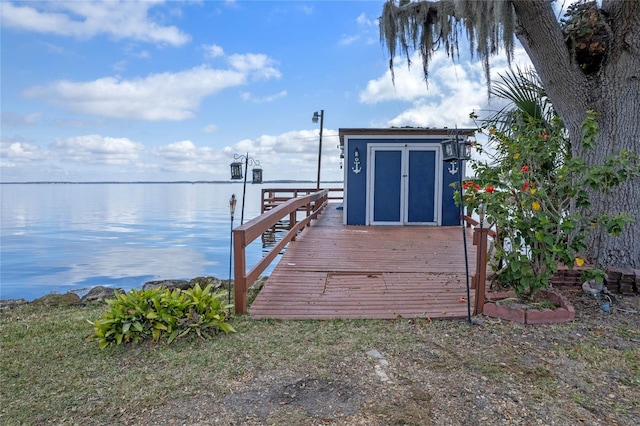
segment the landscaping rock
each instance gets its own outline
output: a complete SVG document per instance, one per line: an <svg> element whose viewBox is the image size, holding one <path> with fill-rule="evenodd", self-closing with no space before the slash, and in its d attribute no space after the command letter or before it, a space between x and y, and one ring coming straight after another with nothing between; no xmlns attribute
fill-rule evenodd
<svg viewBox="0 0 640 426"><path fill-rule="evenodd" d="M190 281L182 280L161 280L157 281L149 281L143 285L142 290L148 290L158 288L160 287L173 290L174 289L186 290L192 288L193 286Z"/></svg>
<svg viewBox="0 0 640 426"><path fill-rule="evenodd" d="M120 293L124 293L124 290L120 289L115 289L110 287L100 286L96 286L91 289L88 293L81 298L81 302L86 303L94 303L103 302L108 299L115 299L115 291Z"/></svg>
<svg viewBox="0 0 640 426"><path fill-rule="evenodd" d="M80 303L80 297L76 294L72 292L68 292L63 294L52 294L46 295L40 298L33 301L32 303L36 305L41 305L49 307L55 307L72 305Z"/></svg>
<svg viewBox="0 0 640 426"><path fill-rule="evenodd" d="M211 284L214 291L218 290L224 287L226 288L226 281L210 276L203 276L194 278L188 281L186 280L167 280L151 281L144 284L142 288L143 290L147 290L161 287L166 289L175 290L173 289L187 290L193 288L198 283L203 290L207 285Z"/></svg>
<svg viewBox="0 0 640 426"><path fill-rule="evenodd" d="M0 300L0 310L9 309L11 309L24 304L29 303L24 299L10 299L6 300Z"/></svg>
<svg viewBox="0 0 640 426"><path fill-rule="evenodd" d="M197 277L189 281L189 283L192 289L197 284L201 285L199 286L204 289L207 285L211 284L213 291L218 290L222 288L226 288L226 280L222 280L215 277L209 276L204 277Z"/></svg>

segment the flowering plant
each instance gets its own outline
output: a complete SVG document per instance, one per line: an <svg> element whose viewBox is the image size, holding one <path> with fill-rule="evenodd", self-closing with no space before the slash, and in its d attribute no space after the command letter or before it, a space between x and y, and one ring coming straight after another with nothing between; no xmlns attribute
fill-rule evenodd
<svg viewBox="0 0 640 426"><path fill-rule="evenodd" d="M485 205L487 221L498 229L501 244L496 245L497 264L493 266L501 282L514 289L517 295L530 301L538 290L548 287L549 280L557 270L559 264L582 266L586 260L582 254L586 247L587 233L599 225L614 235L620 233L625 225L633 219L627 214L589 216L586 212L591 202L586 187L606 191L638 172L637 158L625 151L607 158L603 165L589 167L582 159L571 156L569 143L561 121L557 118L549 122L529 117L507 130L499 130L490 122L486 122L480 129L488 138L493 150L485 150L479 145L478 151L492 160L471 162L476 178L463 184L465 205L476 210L481 203ZM593 147L599 131L594 113L590 112L583 126L583 145L587 150Z"/></svg>

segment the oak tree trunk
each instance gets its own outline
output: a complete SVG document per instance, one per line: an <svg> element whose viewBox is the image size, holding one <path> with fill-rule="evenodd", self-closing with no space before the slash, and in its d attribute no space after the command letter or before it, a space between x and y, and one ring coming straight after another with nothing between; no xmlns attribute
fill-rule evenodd
<svg viewBox="0 0 640 426"><path fill-rule="evenodd" d="M586 74L572 57L550 4L547 0L517 0L513 2L518 19L517 36L529 55L556 110L562 118L568 130L572 144L573 155L583 158L590 165L602 164L606 156L620 153L623 149L640 154L640 1L604 1L602 7L606 14L610 37L610 43L606 58L598 72ZM599 228L590 236L586 256L591 263L601 267L611 266L640 268L640 178L634 178L606 193L601 191L591 191L591 207L587 215L627 212L634 218L634 222L626 226L623 233L614 237ZM594 150L584 150L582 144L574 142L582 140L581 125L587 116L588 109L599 113L600 137Z"/></svg>

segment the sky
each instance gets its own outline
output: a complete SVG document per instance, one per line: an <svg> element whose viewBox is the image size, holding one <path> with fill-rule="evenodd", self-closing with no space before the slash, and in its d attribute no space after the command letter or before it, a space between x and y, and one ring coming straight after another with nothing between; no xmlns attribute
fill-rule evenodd
<svg viewBox="0 0 640 426"><path fill-rule="evenodd" d="M440 51L433 57L428 84L423 76L420 58L414 55L411 68L403 57L395 58L395 86L391 78L388 53L380 41L378 21L385 1L213 1L1 1L1 80L0 175L2 182L67 181L228 181L234 155L247 155L261 165L264 180L317 180L320 122L312 123L314 112L324 110L321 181L342 181L338 134L339 128L436 127L475 127L468 114L499 109L500 105L489 99L482 65L469 57L465 41L455 62ZM492 58L492 80L509 68L505 55ZM517 46L512 66L529 63L522 48Z"/></svg>

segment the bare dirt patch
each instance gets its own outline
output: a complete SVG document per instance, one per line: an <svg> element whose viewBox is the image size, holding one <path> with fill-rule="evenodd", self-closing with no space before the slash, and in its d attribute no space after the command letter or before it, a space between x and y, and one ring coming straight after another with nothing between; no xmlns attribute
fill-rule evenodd
<svg viewBox="0 0 640 426"><path fill-rule="evenodd" d="M469 325L464 321L430 321L426 319L388 321L367 331L373 335L356 344L340 334L349 332L349 321L342 322L339 334L334 336L333 348L317 347L313 344L314 333L308 330L302 333L308 341L308 357L316 361L306 365L304 354L296 361L275 365L272 369L249 371L233 385L218 384L222 394L176 400L175 405L155 408L152 417L157 421L172 419L182 424L313 425L363 425L574 424L640 424L640 299L636 297L617 297L611 313L604 313L597 298L575 291L564 291L576 308L576 322L556 325L524 325L486 318L481 326ZM335 332L325 327L331 322L318 322L317 335L319 343L323 346L323 335ZM354 322L353 333L363 333L362 322ZM176 416L176 407L189 408L182 416ZM370 356L373 348L380 356Z"/></svg>

